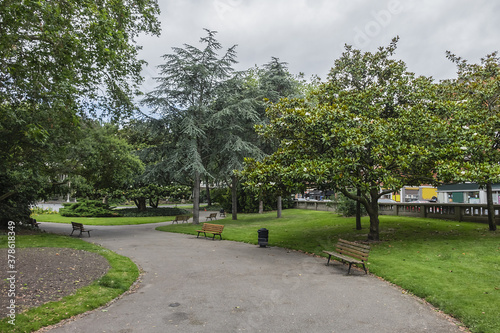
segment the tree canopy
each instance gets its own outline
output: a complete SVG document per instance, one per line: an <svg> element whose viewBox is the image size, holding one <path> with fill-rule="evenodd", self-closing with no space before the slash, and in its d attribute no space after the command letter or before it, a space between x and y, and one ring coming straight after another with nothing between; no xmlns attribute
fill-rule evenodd
<svg viewBox="0 0 500 333"><path fill-rule="evenodd" d="M89 114L117 118L131 113L134 108L132 99L141 80L140 73L143 62L137 58L138 50L134 40L141 33L159 34L159 23L156 16L160 11L155 0L83 2L25 1L20 2L7 0L0 7L0 23L2 30L0 37L0 140L9 146L3 151L0 162L0 210L3 220L13 219L18 221L22 218L8 213L12 207L21 204L24 218L29 214L28 207L40 196L51 175L60 173L66 147L73 142L81 115ZM24 193L23 198L15 197Z"/></svg>
<svg viewBox="0 0 500 333"><path fill-rule="evenodd" d="M449 147L450 152L446 161L439 164L438 172L440 177L447 181L460 182L474 182L487 189L488 213L490 230L496 230L492 197L491 183L500 182L500 113L500 59L496 51L482 58L479 64L471 64L466 60L447 52L447 57L457 65L457 78L443 81L441 87L442 98L448 101L449 122L448 131L455 139Z"/></svg>
<svg viewBox="0 0 500 333"><path fill-rule="evenodd" d="M358 51L348 46L340 58L336 60L327 81L305 99L283 99L269 108L270 125L261 127L262 135L280 139L280 149L262 162L249 160L246 172L248 185L272 188L301 188L304 184L329 187L364 205L370 217L369 239L378 241L378 199L386 193L394 192L405 185L415 185L434 182L435 161L441 158L438 148L443 142L441 130L446 124L438 112L433 111L436 107L433 101L434 87L430 78L416 77L406 69L404 62L391 59L396 49L397 38L387 47L382 47L375 53ZM350 189L359 189L362 195L355 195Z"/></svg>
<svg viewBox="0 0 500 333"><path fill-rule="evenodd" d="M176 178L191 178L193 183L194 211L193 222L199 224L199 198L201 177L210 173L208 167L208 161L210 152L208 140L213 132L214 114L213 102L222 93L227 80L231 77L233 70L232 66L236 61L235 46L230 47L221 57L217 54L223 47L215 38L216 32L205 29L207 36L200 39L200 43L205 47L201 49L187 44L184 48L174 47L173 53L164 55L165 64L159 66L160 75L157 79L158 87L147 95L143 102L160 115L163 121L169 125L165 133L173 133L174 140L170 146L168 167Z"/></svg>

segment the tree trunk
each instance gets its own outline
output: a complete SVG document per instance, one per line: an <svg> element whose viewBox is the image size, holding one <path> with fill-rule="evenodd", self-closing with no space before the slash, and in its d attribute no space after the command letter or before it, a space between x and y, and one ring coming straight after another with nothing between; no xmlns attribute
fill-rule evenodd
<svg viewBox="0 0 500 333"><path fill-rule="evenodd" d="M200 195L200 176L199 172L195 171L194 179L193 194L193 224L200 224L199 213L200 201L199 203Z"/></svg>
<svg viewBox="0 0 500 333"><path fill-rule="evenodd" d="M489 229L490 231L494 231L497 229L495 219L495 213L493 201L492 188L492 184L493 183L489 182L486 184L487 200L488 219Z"/></svg>
<svg viewBox="0 0 500 333"><path fill-rule="evenodd" d="M370 189L370 201L368 207L366 207L370 218L370 228L368 236L368 240L373 241L379 241L379 225L378 206L378 202L379 194L377 189Z"/></svg>
<svg viewBox="0 0 500 333"><path fill-rule="evenodd" d="M107 195L103 197L102 202L104 204L108 204L109 200L108 201L108 196Z"/></svg>
<svg viewBox="0 0 500 333"><path fill-rule="evenodd" d="M282 216L282 197L280 196L278 196L277 201L277 218L281 218Z"/></svg>
<svg viewBox="0 0 500 333"><path fill-rule="evenodd" d="M209 181L208 183L209 178L208 175L205 179L206 184L206 188L207 204L209 206L211 206L211 201L210 190Z"/></svg>
<svg viewBox="0 0 500 333"><path fill-rule="evenodd" d="M260 198L259 201L259 209L258 213L261 214L263 214L264 210L264 207L262 198Z"/></svg>
<svg viewBox="0 0 500 333"><path fill-rule="evenodd" d="M360 230L362 229L361 222L361 204L359 200L357 200L356 203L356 230ZM357 196L360 197L361 197L361 189L358 188L357 191Z"/></svg>
<svg viewBox="0 0 500 333"><path fill-rule="evenodd" d="M159 199L158 197L156 198L149 198L149 205L153 208L158 208L159 204Z"/></svg>
<svg viewBox="0 0 500 333"><path fill-rule="evenodd" d="M232 199L232 220L237 220L237 191L238 179L236 175L233 175L232 178L232 185L231 189Z"/></svg>
<svg viewBox="0 0 500 333"><path fill-rule="evenodd" d="M145 197L141 197L141 198L134 199L135 204L139 211L145 211L147 208L146 202L146 198Z"/></svg>

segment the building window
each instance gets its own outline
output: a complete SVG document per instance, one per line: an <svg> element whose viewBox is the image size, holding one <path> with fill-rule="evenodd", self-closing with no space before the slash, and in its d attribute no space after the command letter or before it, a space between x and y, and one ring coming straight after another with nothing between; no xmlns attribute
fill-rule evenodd
<svg viewBox="0 0 500 333"><path fill-rule="evenodd" d="M479 191L475 191L473 192L467 192L467 203L478 204L480 203L479 195Z"/></svg>
<svg viewBox="0 0 500 333"><path fill-rule="evenodd" d="M493 199L493 203L496 204L500 204L500 192L498 191L493 191L492 195Z"/></svg>

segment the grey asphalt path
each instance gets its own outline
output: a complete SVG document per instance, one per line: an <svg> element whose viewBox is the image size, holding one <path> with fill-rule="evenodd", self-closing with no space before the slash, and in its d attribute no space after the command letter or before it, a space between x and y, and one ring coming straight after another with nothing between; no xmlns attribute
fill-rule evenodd
<svg viewBox="0 0 500 333"><path fill-rule="evenodd" d="M167 223L127 226L94 226L91 237L82 239L99 244L131 259L144 271L137 289L105 307L91 312L52 329L50 333L67 332L113 332L117 333L134 332L246 332L399 332L431 332L435 333L462 332L458 326L420 300L377 278L357 270L350 276L346 276L347 268L337 263L327 267L325 259L276 247L264 248L248 244L199 238L195 236L154 231L156 227ZM41 228L50 232L69 234L70 226L51 223L42 223Z"/></svg>

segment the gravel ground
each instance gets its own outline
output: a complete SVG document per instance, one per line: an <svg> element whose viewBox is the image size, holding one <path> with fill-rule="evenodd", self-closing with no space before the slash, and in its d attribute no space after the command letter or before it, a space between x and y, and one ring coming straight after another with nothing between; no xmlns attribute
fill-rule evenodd
<svg viewBox="0 0 500 333"><path fill-rule="evenodd" d="M91 283L105 274L110 267L108 261L103 257L95 253L67 248L17 248L15 255L15 268L17 272L15 276L15 288L17 313L50 301L56 301L65 296L72 294L78 289ZM0 274L0 318L5 317L8 312L10 284L7 263L8 254L6 249L0 249L0 263L2 267Z"/></svg>

